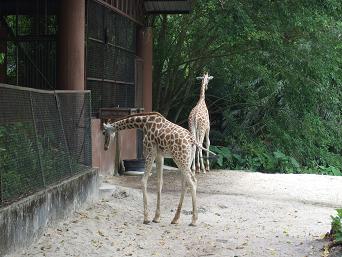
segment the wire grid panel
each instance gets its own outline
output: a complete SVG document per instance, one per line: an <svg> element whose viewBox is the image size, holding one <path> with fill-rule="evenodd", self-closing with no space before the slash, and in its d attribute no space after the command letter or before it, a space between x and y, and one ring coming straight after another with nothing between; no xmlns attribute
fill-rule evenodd
<svg viewBox="0 0 342 257"><path fill-rule="evenodd" d="M39 147L38 157L40 158L43 176L47 185L61 180L61 179L72 175L70 160L64 132L63 129L63 125L61 121L55 95L53 94L48 94L33 92L31 91L33 116L37 138L36 140Z"/></svg>
<svg viewBox="0 0 342 257"><path fill-rule="evenodd" d="M72 172L75 173L81 172L85 166L91 166L91 162L92 158L91 153L91 118L90 93L79 93L77 94L64 92L62 93L57 93L58 99L58 103L60 107L61 117L66 140L71 160Z"/></svg>
<svg viewBox="0 0 342 257"><path fill-rule="evenodd" d="M92 114L96 115L100 108L113 107L135 107L135 70L136 48L136 32L137 26L134 22L93 0L89 0L87 19L88 24L87 31L87 89L92 90Z"/></svg>
<svg viewBox="0 0 342 257"><path fill-rule="evenodd" d="M9 89L0 87L0 165L1 187L1 200L0 205L5 205L19 198L44 188L44 182L38 154L38 146L36 138L35 128L31 104L30 92L21 90Z"/></svg>
<svg viewBox="0 0 342 257"><path fill-rule="evenodd" d="M77 173L88 169L91 165L90 96L89 91L82 92L48 91L28 89L0 84L0 183L0 205L4 206L18 199L31 194L48 186L59 182Z"/></svg>

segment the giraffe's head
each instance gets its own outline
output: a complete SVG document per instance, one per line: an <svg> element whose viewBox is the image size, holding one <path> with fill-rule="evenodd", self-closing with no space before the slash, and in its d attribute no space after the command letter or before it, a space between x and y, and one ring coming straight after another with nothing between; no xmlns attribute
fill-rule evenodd
<svg viewBox="0 0 342 257"><path fill-rule="evenodd" d="M199 77L197 77L198 80L202 80L202 88L204 85L205 90L209 89L208 88L208 85L209 81L213 79L213 76L209 76L208 72L207 72L203 75L205 76Z"/></svg>
<svg viewBox="0 0 342 257"><path fill-rule="evenodd" d="M103 135L105 136L104 149L104 150L108 150L109 148L109 146L111 138L115 136L115 133L116 131L114 126L110 124L103 123Z"/></svg>

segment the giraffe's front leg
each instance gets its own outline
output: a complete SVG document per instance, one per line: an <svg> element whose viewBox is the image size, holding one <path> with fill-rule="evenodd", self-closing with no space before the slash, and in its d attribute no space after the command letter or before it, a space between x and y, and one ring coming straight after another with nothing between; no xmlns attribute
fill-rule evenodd
<svg viewBox="0 0 342 257"><path fill-rule="evenodd" d="M210 129L209 128L206 132L205 139L206 137L206 147L207 151L206 156L207 156L206 163L206 170L208 173L210 169L209 158L209 152L210 144L209 133Z"/></svg>
<svg viewBox="0 0 342 257"><path fill-rule="evenodd" d="M144 174L142 178L142 186L143 196L144 214L144 224L149 224L150 222L148 218L148 205L147 186L147 182L150 175L152 169L152 165L154 161L155 157L152 150L147 152L146 151L145 160L145 169Z"/></svg>
<svg viewBox="0 0 342 257"><path fill-rule="evenodd" d="M156 166L158 182L158 190L157 201L157 205L154 220L153 218L153 222L158 223L160 222L160 208L161 194L163 183L163 168L164 158L162 155L158 155L156 161Z"/></svg>

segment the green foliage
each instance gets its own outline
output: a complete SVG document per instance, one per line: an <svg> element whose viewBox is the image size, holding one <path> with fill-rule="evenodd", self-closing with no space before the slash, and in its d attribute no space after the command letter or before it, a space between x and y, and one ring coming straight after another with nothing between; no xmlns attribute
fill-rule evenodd
<svg viewBox="0 0 342 257"><path fill-rule="evenodd" d="M332 221L331 224L331 229L330 236L337 242L342 242L342 209L337 209L337 216L331 216Z"/></svg>
<svg viewBox="0 0 342 257"><path fill-rule="evenodd" d="M191 15L177 16L161 16L156 18L154 24L155 47L154 62L154 108L166 115L170 120L186 126L187 116L198 100L200 85L193 79L207 69L214 77L206 94L206 99L212 124L211 133L211 141L213 145L225 146L229 151L218 148L219 158L215 164L221 168L244 168L268 172L302 172L335 175L341 175L342 159L342 42L341 1L313 1L301 0L293 2L285 1L233 1L197 0Z"/></svg>
<svg viewBox="0 0 342 257"><path fill-rule="evenodd" d="M2 64L3 63L5 58L5 54L0 52L0 64Z"/></svg>
<svg viewBox="0 0 342 257"><path fill-rule="evenodd" d="M36 137L35 130L32 122L17 122L9 124L0 127L0 163L1 181L2 199L6 202L8 202L41 189L48 185L58 182L61 179L71 175L71 170L76 171L79 167L78 163L74 160L69 160L69 156L64 147L55 135L51 133Z"/></svg>
<svg viewBox="0 0 342 257"><path fill-rule="evenodd" d="M260 171L275 172L280 170L288 173L299 172L300 166L296 159L292 157L286 155L279 150L272 153L264 152L259 149L255 149L250 151L251 154L245 155L241 155L237 153L232 153L228 147L218 146L211 146L211 150L217 154L218 158L213 164L213 168L245 169L243 168L249 169L255 171Z"/></svg>
<svg viewBox="0 0 342 257"><path fill-rule="evenodd" d="M39 179L41 173L34 148L33 142L28 137L33 131L33 125L28 123L26 124L18 123L13 125L3 126L0 127L0 147L2 150L0 155L2 183L3 191L2 199L7 200L23 195L27 189L28 190L32 189L32 184L38 187L41 186L41 179Z"/></svg>

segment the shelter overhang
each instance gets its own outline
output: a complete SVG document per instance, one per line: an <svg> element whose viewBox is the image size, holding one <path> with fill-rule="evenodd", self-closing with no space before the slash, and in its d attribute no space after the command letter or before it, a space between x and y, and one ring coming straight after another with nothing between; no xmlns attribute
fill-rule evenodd
<svg viewBox="0 0 342 257"><path fill-rule="evenodd" d="M190 13L191 9L191 0L145 0L144 3L145 12L148 14L173 14Z"/></svg>

